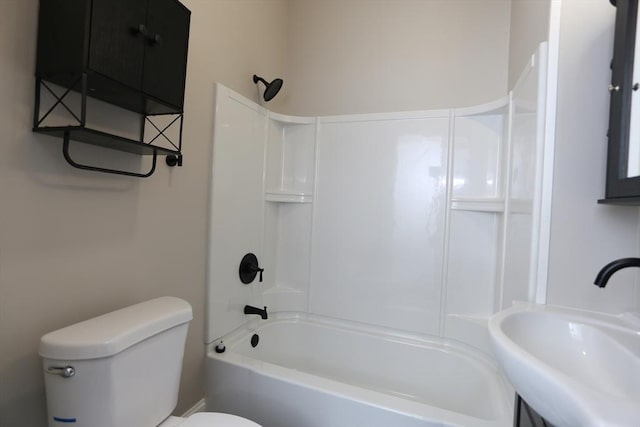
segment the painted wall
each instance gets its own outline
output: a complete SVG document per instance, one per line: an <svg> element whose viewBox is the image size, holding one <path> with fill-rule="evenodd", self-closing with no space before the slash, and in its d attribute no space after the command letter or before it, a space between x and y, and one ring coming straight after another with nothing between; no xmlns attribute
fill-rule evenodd
<svg viewBox="0 0 640 427"><path fill-rule="evenodd" d="M557 121L548 295L548 303L614 313L640 309L637 273L632 268L616 273L604 290L591 285L598 270L608 262L621 257L638 256L638 208L599 205L595 202L604 196L605 171L609 98L607 87L610 81L609 63L612 55L615 8L606 1L594 0L563 0L561 12Z"/></svg>
<svg viewBox="0 0 640 427"><path fill-rule="evenodd" d="M178 414L192 405L203 396L203 350L206 219L211 149L214 81L219 81L257 101L257 90L250 77L254 72L275 75L283 74L287 2L283 0L184 0L192 12L184 136L185 166L170 170L161 159L154 177L143 180L77 171L63 161L60 140L31 133L38 0L0 0L0 119L2 155L0 159L0 341L0 426L5 427L44 427L45 405L41 364L36 351L40 336L51 330L137 302L163 295L174 295L188 300L194 308L194 318L189 331ZM110 165L144 169L150 160L79 145L71 149L88 160Z"/></svg>
<svg viewBox="0 0 640 427"><path fill-rule="evenodd" d="M37 348L39 337L48 331L122 306L169 293L191 301L195 314L188 340L179 413L202 396L206 222L213 111L212 81L218 81L257 101L259 92L250 80L252 73L286 77L284 92L270 104L272 109L300 114L330 114L418 109L480 103L504 94L507 87L508 20L515 35L518 4L512 16L508 0L458 1L403 1L402 8L396 2L273 0L183 0L193 12L187 87L185 133L185 167L172 170L161 164L154 177L143 181L73 170L62 159L59 140L31 133L37 0L0 0L0 123L3 152L0 163L0 426L40 427L44 426L44 394ZM603 195L609 70L614 9L603 0L563 0L556 163L548 302L615 312L640 306L640 296L632 271L618 272L604 292L590 284L598 268L615 257L638 255L638 211L634 208L600 206L594 202ZM139 161L123 155L78 146L79 154L100 156L100 161L144 168Z"/></svg>
<svg viewBox="0 0 640 427"><path fill-rule="evenodd" d="M324 1L291 0L290 7L285 112L298 115L323 115L418 110L477 105L503 97L507 91L507 77L510 0L433 0L427 1L405 0L328 0Z"/></svg>
<svg viewBox="0 0 640 427"><path fill-rule="evenodd" d="M532 54L540 43L548 39L550 0L511 0L509 35L508 78L508 86L511 90Z"/></svg>

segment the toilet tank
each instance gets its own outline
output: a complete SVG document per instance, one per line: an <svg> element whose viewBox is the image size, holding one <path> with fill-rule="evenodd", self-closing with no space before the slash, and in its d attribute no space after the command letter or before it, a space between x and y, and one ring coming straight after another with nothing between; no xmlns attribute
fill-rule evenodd
<svg viewBox="0 0 640 427"><path fill-rule="evenodd" d="M176 407L188 323L192 318L191 306L185 301L174 297L163 297L124 308L47 334L41 338L39 352L43 360L49 427L155 427L171 414Z"/></svg>

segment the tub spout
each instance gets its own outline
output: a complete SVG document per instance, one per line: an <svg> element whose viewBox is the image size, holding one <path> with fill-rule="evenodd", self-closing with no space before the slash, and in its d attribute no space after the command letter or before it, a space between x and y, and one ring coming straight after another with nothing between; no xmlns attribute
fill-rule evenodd
<svg viewBox="0 0 640 427"><path fill-rule="evenodd" d="M262 309L252 306L249 305L245 305L244 310L244 314L251 315L260 315L262 319L268 319L267 308L266 306Z"/></svg>
<svg viewBox="0 0 640 427"><path fill-rule="evenodd" d="M597 275L594 284L601 288L603 288L607 285L608 281L613 274L619 270L628 267L640 267L640 258L623 258L611 262L603 267Z"/></svg>

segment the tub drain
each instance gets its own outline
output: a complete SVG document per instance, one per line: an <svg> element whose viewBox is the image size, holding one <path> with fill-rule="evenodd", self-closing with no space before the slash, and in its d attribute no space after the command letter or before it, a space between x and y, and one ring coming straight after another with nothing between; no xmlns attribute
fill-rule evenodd
<svg viewBox="0 0 640 427"><path fill-rule="evenodd" d="M254 348L258 345L259 341L259 336L258 334L254 334L251 339L251 344Z"/></svg>

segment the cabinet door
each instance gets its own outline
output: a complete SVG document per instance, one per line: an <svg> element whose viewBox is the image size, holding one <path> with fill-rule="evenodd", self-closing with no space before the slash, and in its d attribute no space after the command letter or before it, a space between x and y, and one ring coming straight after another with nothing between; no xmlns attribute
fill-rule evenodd
<svg viewBox="0 0 640 427"><path fill-rule="evenodd" d="M144 29L139 25L145 25L147 0L93 0L92 11L91 36L89 50L89 68L94 71L137 90L141 89L145 42Z"/></svg>
<svg viewBox="0 0 640 427"><path fill-rule="evenodd" d="M638 0L616 0L615 4L617 9L616 14L611 83L609 88L610 94L609 138L608 147L606 190L606 198L600 203L615 203L640 205L640 173L638 165L640 161L640 150L638 138L639 132L637 120L639 104L637 82L637 71L640 66L640 59L637 54L638 50L637 44Z"/></svg>
<svg viewBox="0 0 640 427"><path fill-rule="evenodd" d="M146 46L143 85L143 92L148 95L182 109L183 104L185 80L190 17L190 12L176 0L149 0L147 20L149 35L149 41Z"/></svg>

